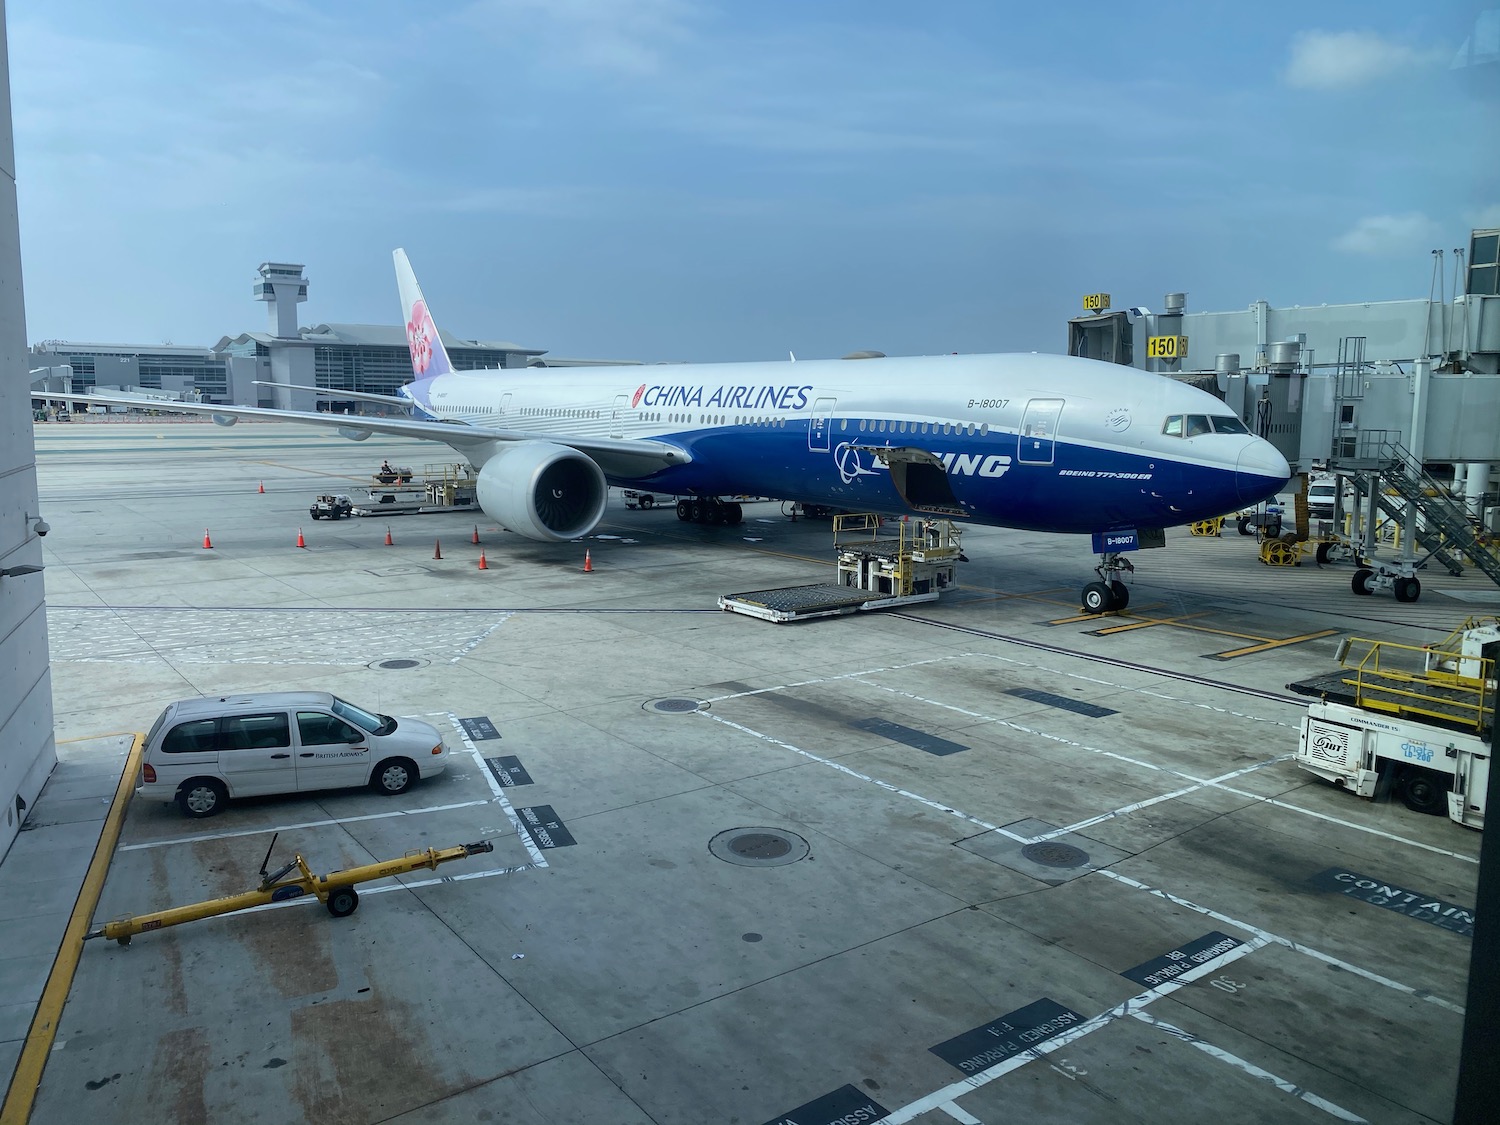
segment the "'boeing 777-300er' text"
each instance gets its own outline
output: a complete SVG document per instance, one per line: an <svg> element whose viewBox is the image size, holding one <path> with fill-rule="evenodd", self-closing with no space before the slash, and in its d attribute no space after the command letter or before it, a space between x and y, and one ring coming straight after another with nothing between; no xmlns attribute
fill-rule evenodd
<svg viewBox="0 0 1500 1125"><path fill-rule="evenodd" d="M1214 396L1164 376L1084 358L1035 354L956 355L845 360L457 371L453 368L403 250L393 252L415 377L397 396L352 395L407 407L411 418L383 418L204 404L151 402L152 408L210 414L226 426L241 417L262 417L332 426L354 441L383 433L443 442L468 460L477 474L477 502L500 526L536 540L571 540L590 534L604 514L609 485L684 496L679 514L707 522L738 523L740 509L723 496L755 495L883 515L926 514L1026 530L1095 534L1099 579L1084 588L1083 605L1090 613L1123 608L1129 593L1120 579L1141 533L1222 515L1273 496L1290 478L1287 460ZM140 399L69 395L82 401L139 406Z"/></svg>

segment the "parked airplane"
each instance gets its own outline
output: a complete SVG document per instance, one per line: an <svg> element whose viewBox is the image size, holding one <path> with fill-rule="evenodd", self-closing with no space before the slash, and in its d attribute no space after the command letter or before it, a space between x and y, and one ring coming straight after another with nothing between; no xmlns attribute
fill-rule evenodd
<svg viewBox="0 0 1500 1125"><path fill-rule="evenodd" d="M477 502L499 525L536 540L572 540L589 534L603 517L609 485L679 495L678 518L708 523L739 523L741 507L720 497L748 494L886 515L930 514L1034 531L1095 534L1099 580L1084 587L1083 606L1089 613L1124 608L1129 590L1120 580L1139 533L1218 516L1273 496L1290 478L1288 462L1212 395L1163 376L1089 359L1035 353L754 363L457 371L450 361L403 250L393 253L415 377L397 396L335 394L404 405L412 418L378 418L262 408L152 402L152 408L210 414L224 426L247 416L329 425L355 441L380 433L440 441L467 459L477 473ZM139 399L69 396L110 405L139 405Z"/></svg>

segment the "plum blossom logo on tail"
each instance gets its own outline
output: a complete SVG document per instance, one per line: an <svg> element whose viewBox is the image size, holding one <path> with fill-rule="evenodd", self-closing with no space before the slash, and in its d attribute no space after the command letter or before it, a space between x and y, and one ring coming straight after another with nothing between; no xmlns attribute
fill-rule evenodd
<svg viewBox="0 0 1500 1125"><path fill-rule="evenodd" d="M436 328L423 300L419 300L414 303L406 329L414 373L419 376L423 375L431 364L433 357L433 341L436 336Z"/></svg>
<svg viewBox="0 0 1500 1125"><path fill-rule="evenodd" d="M632 409L636 408L639 404L647 388L643 383L634 394L631 404Z"/></svg>

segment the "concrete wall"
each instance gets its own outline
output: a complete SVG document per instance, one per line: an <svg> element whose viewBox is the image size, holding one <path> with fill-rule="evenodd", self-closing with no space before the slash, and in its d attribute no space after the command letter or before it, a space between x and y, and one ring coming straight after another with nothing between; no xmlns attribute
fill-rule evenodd
<svg viewBox="0 0 1500 1125"><path fill-rule="evenodd" d="M26 346L8 70L3 4L0 0L0 179L0 569L43 563L40 543L27 516L39 513L30 396L29 357ZM43 572L18 576L0 576L0 861L9 848L25 815L56 762Z"/></svg>

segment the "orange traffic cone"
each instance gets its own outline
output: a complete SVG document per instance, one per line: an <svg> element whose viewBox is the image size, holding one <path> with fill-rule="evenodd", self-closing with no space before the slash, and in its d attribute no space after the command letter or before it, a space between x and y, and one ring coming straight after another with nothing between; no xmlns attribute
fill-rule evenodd
<svg viewBox="0 0 1500 1125"><path fill-rule="evenodd" d="M440 540L435 540L435 550L433 558L440 561L443 557L441 553Z"/></svg>
<svg viewBox="0 0 1500 1125"><path fill-rule="evenodd" d="M482 550L479 557L478 566L478 570L487 570L488 568L485 554Z"/></svg>
<svg viewBox="0 0 1500 1125"><path fill-rule="evenodd" d="M265 492L263 482L259 482L258 493L263 495Z"/></svg>
<svg viewBox="0 0 1500 1125"><path fill-rule="evenodd" d="M296 547L305 549L306 545L302 529L299 527L296 543Z"/></svg>
<svg viewBox="0 0 1500 1125"><path fill-rule="evenodd" d="M585 562L583 568L583 573L591 573L593 569L591 561L591 552L586 548L586 553Z"/></svg>
<svg viewBox="0 0 1500 1125"><path fill-rule="evenodd" d="M475 524L472 537L472 543L477 545L480 541L477 526Z"/></svg>
<svg viewBox="0 0 1500 1125"><path fill-rule="evenodd" d="M208 529L205 529L205 532L202 545L204 549L211 549L213 546L210 539Z"/></svg>
<svg viewBox="0 0 1500 1125"><path fill-rule="evenodd" d="M393 541L389 525L386 530L384 545L388 546L393 545Z"/></svg>

